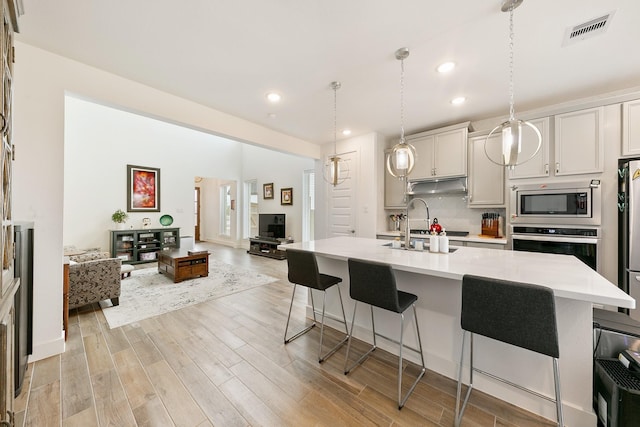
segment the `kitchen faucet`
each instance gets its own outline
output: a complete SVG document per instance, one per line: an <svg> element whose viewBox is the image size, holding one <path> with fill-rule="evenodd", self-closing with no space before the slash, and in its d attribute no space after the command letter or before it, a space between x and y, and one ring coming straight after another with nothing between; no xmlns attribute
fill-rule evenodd
<svg viewBox="0 0 640 427"><path fill-rule="evenodd" d="M427 203L423 199L417 198L412 198L407 204L406 208L405 231L405 249L410 249L410 226L409 209L417 199L424 204L426 211L426 228L428 231L430 222L429 213L429 209Z"/></svg>

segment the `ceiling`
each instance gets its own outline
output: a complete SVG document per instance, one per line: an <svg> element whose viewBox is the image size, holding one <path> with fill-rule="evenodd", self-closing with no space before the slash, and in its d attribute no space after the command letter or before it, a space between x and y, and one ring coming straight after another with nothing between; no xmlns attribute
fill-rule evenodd
<svg viewBox="0 0 640 427"><path fill-rule="evenodd" d="M407 134L458 122L508 115L508 56L509 14L500 12L501 0L240 0L55 0L23 0L25 14L21 17L18 40L319 145L334 140L334 100L330 82L338 80L343 86L337 93L337 131L349 126L354 136L375 131L389 137L400 134L400 63L393 54L398 48L408 47L411 52L405 63L404 127ZM640 2L636 0L526 0L515 12L515 100L517 112L584 97L640 86L640 60L635 43L640 39ZM614 11L605 33L562 47L566 29ZM458 64L454 71L443 76L434 69L447 59ZM283 96L277 105L268 104L265 94L273 89ZM468 98L464 105L454 106L449 101L458 95Z"/></svg>

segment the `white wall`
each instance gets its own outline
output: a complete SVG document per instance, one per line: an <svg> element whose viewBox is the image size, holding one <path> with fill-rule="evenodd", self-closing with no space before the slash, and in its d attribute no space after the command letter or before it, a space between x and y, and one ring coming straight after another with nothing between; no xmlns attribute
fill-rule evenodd
<svg viewBox="0 0 640 427"><path fill-rule="evenodd" d="M117 209L127 210L127 164L160 168L160 212L130 212L125 228L141 228L142 218L149 217L153 227L160 227L159 218L165 213L175 218L172 227L180 227L182 235L193 236L194 218L193 190L195 176L216 177L231 180L239 179L241 168L241 144L222 138L71 97L67 97L65 107L65 144L63 240L65 245L74 245L78 247L98 247L109 251L109 230L114 228L110 216ZM212 199L205 192L202 199Z"/></svg>
<svg viewBox="0 0 640 427"><path fill-rule="evenodd" d="M296 241L300 241L302 237L302 205L303 175L305 170L314 169L314 160L294 155L274 151L245 144L242 148L243 182L252 179L257 179L258 207L258 213L284 213L286 217L286 236L290 236ZM281 205L281 188L293 188L293 205ZM274 198L264 200L263 195L263 185L267 183L273 183Z"/></svg>
<svg viewBox="0 0 640 427"><path fill-rule="evenodd" d="M64 336L62 330L62 290L64 171L64 116L65 94L69 93L128 111L135 112L213 134L314 158L320 158L320 148L306 141L291 137L226 114L76 62L20 42L19 35L15 45L17 61L15 65L14 92L13 138L16 148L13 182L13 207L14 219L35 221L34 272L34 344L32 360L38 360L64 351ZM102 185L104 176L97 176Z"/></svg>

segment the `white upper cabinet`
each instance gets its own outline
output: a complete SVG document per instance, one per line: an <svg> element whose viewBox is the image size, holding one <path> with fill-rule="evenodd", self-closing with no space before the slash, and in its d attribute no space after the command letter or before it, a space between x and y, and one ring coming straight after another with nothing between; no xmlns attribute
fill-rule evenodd
<svg viewBox="0 0 640 427"><path fill-rule="evenodd" d="M555 134L555 176L594 173L603 172L604 150L604 107L598 107L558 115L554 116Z"/></svg>
<svg viewBox="0 0 640 427"><path fill-rule="evenodd" d="M407 141L414 146L416 150L415 166L410 175L410 179L425 179L434 177L435 151L434 152L435 138L433 135L429 135Z"/></svg>
<svg viewBox="0 0 640 427"><path fill-rule="evenodd" d="M640 100L634 100L622 104L622 156L636 156L640 155Z"/></svg>
<svg viewBox="0 0 640 427"><path fill-rule="evenodd" d="M468 183L469 187L468 198L468 206L481 208L488 207L505 207L505 167L494 163L489 160L485 152L485 141L488 135L482 135L469 138L469 172ZM499 159L501 155L501 133L493 134L487 148L490 156L495 159Z"/></svg>
<svg viewBox="0 0 640 427"><path fill-rule="evenodd" d="M540 131L542 140L540 149L534 157L509 171L509 178L511 179L548 177L550 168L549 163L550 129L549 125L550 121L548 117L545 117L529 121ZM527 126L523 126L522 137L522 150L518 158L526 159L531 157L537 146L537 136L534 130Z"/></svg>
<svg viewBox="0 0 640 427"><path fill-rule="evenodd" d="M432 179L463 176L467 176L467 154L468 122L410 136L406 140L416 148L416 166L408 179L412 180Z"/></svg>

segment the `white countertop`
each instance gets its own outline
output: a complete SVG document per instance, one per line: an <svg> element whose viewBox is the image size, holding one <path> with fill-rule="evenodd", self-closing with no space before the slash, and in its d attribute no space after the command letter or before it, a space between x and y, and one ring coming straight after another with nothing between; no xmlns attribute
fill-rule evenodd
<svg viewBox="0 0 640 427"><path fill-rule="evenodd" d="M394 249L384 245L390 241L352 237L334 237L334 238L280 245L280 249L294 248L312 251L325 257L343 260L354 258L390 264L395 269L416 273L453 279L462 280L463 275L468 274L541 285L553 288L555 296L626 308L635 308L635 300L612 283L573 256L530 252L511 251L466 247L457 247L454 253L445 254Z"/></svg>
<svg viewBox="0 0 640 427"><path fill-rule="evenodd" d="M450 241L472 242L493 244L506 245L507 243L507 239L503 237L499 238L495 238L487 236L475 235L471 235L465 236L453 236L447 235ZM404 235L404 233L397 231L382 231L375 234L379 236L400 237ZM430 235L420 234L410 234L410 238L424 239L428 239Z"/></svg>

